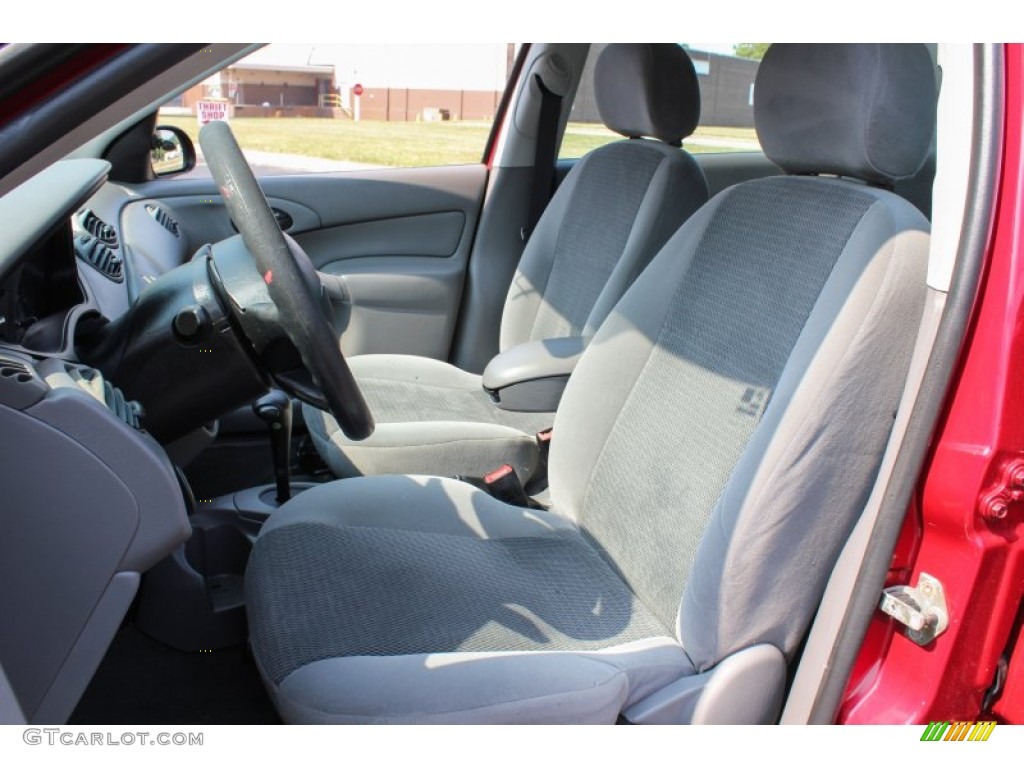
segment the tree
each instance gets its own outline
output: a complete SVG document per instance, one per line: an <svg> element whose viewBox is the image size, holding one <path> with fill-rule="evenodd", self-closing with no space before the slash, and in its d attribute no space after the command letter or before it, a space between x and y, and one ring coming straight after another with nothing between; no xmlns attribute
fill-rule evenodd
<svg viewBox="0 0 1024 768"><path fill-rule="evenodd" d="M770 45L770 43L738 43L734 45L734 52L736 56L743 58L760 61Z"/></svg>

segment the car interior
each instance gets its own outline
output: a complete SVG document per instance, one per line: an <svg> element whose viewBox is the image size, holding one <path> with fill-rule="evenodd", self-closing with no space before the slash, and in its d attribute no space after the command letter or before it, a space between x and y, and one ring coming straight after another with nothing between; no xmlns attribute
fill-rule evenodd
<svg viewBox="0 0 1024 768"><path fill-rule="evenodd" d="M198 135L206 176L159 177L151 167L160 103L254 48L223 45L215 65L191 54L126 94L121 116L101 126L86 122L0 199L0 431L3 435L0 607L8 619L0 640L0 721L11 723L777 723L819 719L828 656L844 638L842 615L901 448L951 287L965 204L974 62L969 46L909 44L775 44L767 49L750 92L760 151L689 153L702 108L698 68L679 44L530 44L520 48L481 163L256 176L227 122L209 122ZM591 87L602 124L618 138L575 159L554 158L577 90ZM194 165L195 147L178 135L182 154Z"/></svg>

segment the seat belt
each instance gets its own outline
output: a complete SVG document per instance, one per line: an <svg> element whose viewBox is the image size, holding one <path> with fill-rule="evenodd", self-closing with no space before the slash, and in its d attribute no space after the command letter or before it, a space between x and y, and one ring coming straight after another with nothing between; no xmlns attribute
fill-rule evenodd
<svg viewBox="0 0 1024 768"><path fill-rule="evenodd" d="M523 242L527 242L551 198L555 171L555 160L556 144L563 97L550 90L544 83L540 75L534 75L535 81L541 94L541 102L537 128L533 180L527 225L520 231Z"/></svg>
<svg viewBox="0 0 1024 768"><path fill-rule="evenodd" d="M538 501L529 495L511 464L507 463L481 477L454 475L454 479L468 483L504 502L515 506L539 509L548 509L546 505ZM537 433L535 437L539 454L539 464L530 483L535 489L538 482L546 489L547 485L547 459L554 428L548 428Z"/></svg>

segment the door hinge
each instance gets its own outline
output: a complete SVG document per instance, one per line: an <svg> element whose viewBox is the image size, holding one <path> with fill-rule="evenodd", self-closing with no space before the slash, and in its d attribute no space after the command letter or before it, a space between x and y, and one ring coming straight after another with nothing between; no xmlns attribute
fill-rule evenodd
<svg viewBox="0 0 1024 768"><path fill-rule="evenodd" d="M905 633L908 638L919 645L924 646L928 644L945 631L949 623L949 618L943 585L934 576L921 572L917 587L902 585L890 587L883 591L879 608L905 627Z"/></svg>
<svg viewBox="0 0 1024 768"><path fill-rule="evenodd" d="M1005 463L994 483L981 493L979 500L978 510L983 517L989 520L1001 520L1007 517L1012 508L1019 507L1024 498L1024 460L1016 458Z"/></svg>

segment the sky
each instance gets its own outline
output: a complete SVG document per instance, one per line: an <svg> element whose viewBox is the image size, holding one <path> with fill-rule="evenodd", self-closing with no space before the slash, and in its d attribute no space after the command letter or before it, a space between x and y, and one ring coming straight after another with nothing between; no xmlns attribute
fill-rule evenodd
<svg viewBox="0 0 1024 768"><path fill-rule="evenodd" d="M277 43L268 45L247 57L246 61L259 64L287 66L334 65L336 82L342 89L359 83L368 87L447 88L456 87L471 90L502 90L507 78L507 52L505 43L462 43L442 45L426 43L376 44L367 43L337 44ZM692 48L726 54L733 53L733 43L687 43Z"/></svg>
<svg viewBox="0 0 1024 768"><path fill-rule="evenodd" d="M277 42L300 42L312 36L362 42L488 42L498 40L628 41L676 39L814 41L1003 41L1024 39L1024 16L1003 0L972 0L968 14L937 3L862 0L840 13L835 5L814 0L730 0L727 4L678 0L646 0L641 9L613 5L602 11L598 6L542 0L518 0L513 4L451 0L324 3L313 0L290 0L265 12L249 12L237 4L192 0L179 0L157 12L126 0L104 0L103 23L84 24L80 1L50 0L45 14L8 13L3 21L6 40L65 42L132 40L147 42L186 42L202 37L215 41L273 38Z"/></svg>
<svg viewBox="0 0 1024 768"><path fill-rule="evenodd" d="M337 84L343 88L358 83L371 87L445 88L455 86L470 90L501 90L507 79L506 45L502 43L456 43L442 46L427 43L380 44L356 43L352 44L271 44L249 56L247 61L264 64L293 65L334 65Z"/></svg>

